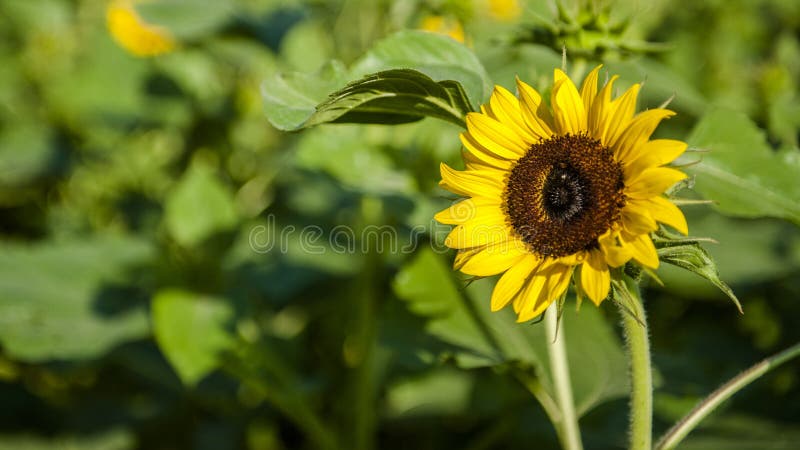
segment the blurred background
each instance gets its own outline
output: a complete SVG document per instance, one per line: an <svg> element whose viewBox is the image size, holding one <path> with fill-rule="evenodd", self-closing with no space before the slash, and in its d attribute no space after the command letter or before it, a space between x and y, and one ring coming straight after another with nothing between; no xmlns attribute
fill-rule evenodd
<svg viewBox="0 0 800 450"><path fill-rule="evenodd" d="M657 106L669 98L678 116L659 127L659 136L742 149L728 160L703 159L692 198L712 198L719 204L684 206L693 235L714 237L719 243L706 246L745 307L742 316L721 291L697 276L668 267L658 270L666 286L651 285L646 291L657 377L656 430L660 433L711 390L747 366L800 340L800 154L798 150L800 62L800 3L794 0L632 1L394 0L153 0L1 0L0 5L0 399L0 449L441 449L558 448L556 435L531 391L546 380L541 324L515 325L512 315L487 313L493 279L470 282L450 270L453 255L440 245L447 230L431 220L453 198L437 187L440 161L460 167L459 127L431 119L400 126L326 125L296 133L278 132L267 119L271 98L283 88L278 73L299 72L318 82L333 59L346 67L357 63L376 43L400 30L424 30L448 36L475 52L493 83L513 88L515 75L546 91L566 45L571 75L579 77L600 61L622 77L618 89L646 79L639 109ZM576 315L569 299L565 327L586 448L624 448L627 440L627 372L614 305L584 305ZM790 448L800 440L800 364L796 360L771 373L730 401L687 440L682 448ZM755 187L739 193L712 176L720 165ZM319 102L329 90L312 92L296 93Z"/></svg>

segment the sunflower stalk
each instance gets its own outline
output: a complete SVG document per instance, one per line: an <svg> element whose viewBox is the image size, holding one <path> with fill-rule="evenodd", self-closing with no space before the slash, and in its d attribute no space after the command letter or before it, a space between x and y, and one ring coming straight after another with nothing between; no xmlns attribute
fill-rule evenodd
<svg viewBox="0 0 800 450"><path fill-rule="evenodd" d="M652 368L651 364L647 321L638 285L632 280L625 276L625 282L614 281L614 290L618 297L616 302L620 307L624 332L630 361L631 381L630 443L628 447L632 450L650 450L652 446Z"/></svg>
<svg viewBox="0 0 800 450"><path fill-rule="evenodd" d="M558 436L564 449L571 450L582 450L582 444L576 411L571 388L571 379L569 375L569 368L567 360L565 338L563 331L559 332L559 309L558 302L552 302L545 315L546 336L552 376L556 391L556 401L561 413L560 420L556 424Z"/></svg>

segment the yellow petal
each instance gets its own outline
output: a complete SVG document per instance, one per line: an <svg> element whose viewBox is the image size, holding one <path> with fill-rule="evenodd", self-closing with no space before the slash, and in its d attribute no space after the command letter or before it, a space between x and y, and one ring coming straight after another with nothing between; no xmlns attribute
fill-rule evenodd
<svg viewBox="0 0 800 450"><path fill-rule="evenodd" d="M632 250L628 244L623 240L619 231L615 230L609 230L598 238L598 242L608 264L612 267L619 267L625 264L632 256Z"/></svg>
<svg viewBox="0 0 800 450"><path fill-rule="evenodd" d="M523 322L531 320L545 311L553 301L561 296L567 288L573 271L573 267L559 264L554 264L542 270L539 270L529 282L529 286L527 286L522 294L526 300L520 307L518 314L518 322Z"/></svg>
<svg viewBox="0 0 800 450"><path fill-rule="evenodd" d="M451 248L461 249L505 242L511 238L511 231L507 225L505 216L498 207L493 208L488 207L479 214L479 215L465 223L456 226L448 235L445 240L445 245ZM494 212L489 210L494 208Z"/></svg>
<svg viewBox="0 0 800 450"><path fill-rule="evenodd" d="M454 259L453 268L458 271L470 258L482 250L485 246L473 247L475 248L462 249L458 251Z"/></svg>
<svg viewBox="0 0 800 450"><path fill-rule="evenodd" d="M443 188L460 195L473 197L477 196L482 197L495 198L501 196L504 189L503 180L504 176L503 172L491 170L477 170L457 171L442 163L440 169L442 179L439 184Z"/></svg>
<svg viewBox="0 0 800 450"><path fill-rule="evenodd" d="M504 272L530 254L522 241L514 240L509 240L500 244L487 246L472 256L461 266L460 270L464 273L476 276L489 276Z"/></svg>
<svg viewBox="0 0 800 450"><path fill-rule="evenodd" d="M492 293L491 300L491 311L498 311L507 305L519 292L523 285L542 260L534 255L529 254L511 267L498 281Z"/></svg>
<svg viewBox="0 0 800 450"><path fill-rule="evenodd" d="M521 110L526 124L533 134L544 139L549 139L552 135L553 121L547 106L543 103L542 98L538 92L530 86L517 78L516 80L520 101Z"/></svg>
<svg viewBox="0 0 800 450"><path fill-rule="evenodd" d="M629 242L633 258L641 264L647 267L654 269L658 267L659 263L658 255L654 245L649 235L645 234L637 236Z"/></svg>
<svg viewBox="0 0 800 450"><path fill-rule="evenodd" d="M666 139L657 139L646 142L642 145L638 155L627 164L625 168L626 175L630 177L636 176L640 172L648 168L661 166L671 162L683 153L687 149L687 144L681 141Z"/></svg>
<svg viewBox="0 0 800 450"><path fill-rule="evenodd" d="M470 135L480 144L493 153L503 158L510 159L515 159L521 157L527 152L528 146L520 137L505 125L486 115L472 112L467 114L466 121Z"/></svg>
<svg viewBox="0 0 800 450"><path fill-rule="evenodd" d="M597 94L598 75L601 68L602 68L602 63L592 70L585 78L581 88L581 95L586 111L590 111L594 100Z"/></svg>
<svg viewBox="0 0 800 450"><path fill-rule="evenodd" d="M559 69L555 69L554 74L554 84L551 96L551 104L553 108L553 115L556 131L560 134L577 134L587 129L587 116L584 104L575 86L565 73Z"/></svg>
<svg viewBox="0 0 800 450"><path fill-rule="evenodd" d="M455 225L464 223L474 218L480 213L482 209L488 206L493 207L500 207L501 198L492 199L481 197L475 197L461 200L446 209L441 211L434 216L435 220L443 224Z"/></svg>
<svg viewBox="0 0 800 450"><path fill-rule="evenodd" d="M675 113L669 110L659 108L642 112L635 116L633 119L615 142L612 148L614 152L616 160L624 163L627 161L637 159L643 150L642 145L648 141L650 136L661 121L666 118L673 116Z"/></svg>
<svg viewBox="0 0 800 450"><path fill-rule="evenodd" d="M592 103L591 109L588 112L587 125L591 135L601 140L604 145L608 145L608 142L604 139L605 135L605 129L610 121L607 118L611 105L611 94L614 82L620 77L614 75L604 86L597 95Z"/></svg>
<svg viewBox="0 0 800 450"><path fill-rule="evenodd" d="M626 186L625 193L629 197L637 199L646 199L661 195L670 187L679 181L688 178L686 174L678 170L665 167L649 168L642 172Z"/></svg>
<svg viewBox="0 0 800 450"><path fill-rule="evenodd" d="M613 147L624 130L626 130L631 121L634 116L638 94L640 88L640 84L634 84L621 96L613 101L610 106L609 111L605 118L609 122L603 126L605 132L600 141L604 143L609 147Z"/></svg>
<svg viewBox="0 0 800 450"><path fill-rule="evenodd" d="M678 207L668 199L659 196L647 200L649 210L653 218L659 222L663 223L672 227L684 235L688 234L688 226L684 215Z"/></svg>
<svg viewBox="0 0 800 450"><path fill-rule="evenodd" d="M520 107L519 100L510 92L501 86L495 86L494 92L490 99L490 106L499 121L506 124L529 145L536 143L540 140L541 136L533 134L525 122Z"/></svg>
<svg viewBox="0 0 800 450"><path fill-rule="evenodd" d="M586 261L581 266L581 287L588 297L598 306L608 295L610 288L610 271L602 253L598 249L590 252Z"/></svg>
<svg viewBox="0 0 800 450"><path fill-rule="evenodd" d="M478 160L481 164L486 165L503 170L508 170L513 164L513 160L499 156L489 150L480 144L467 132L464 132L459 135L462 143L465 149L473 158Z"/></svg>
<svg viewBox="0 0 800 450"><path fill-rule="evenodd" d="M625 208L623 209L621 214L623 227L628 233L635 234L649 233L659 228L655 220L651 215L646 207L639 207L639 204L629 201Z"/></svg>

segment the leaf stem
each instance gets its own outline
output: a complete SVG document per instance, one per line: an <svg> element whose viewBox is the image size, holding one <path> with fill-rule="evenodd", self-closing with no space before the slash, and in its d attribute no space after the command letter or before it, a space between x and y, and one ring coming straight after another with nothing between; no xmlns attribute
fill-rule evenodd
<svg viewBox="0 0 800 450"><path fill-rule="evenodd" d="M638 286L632 279L624 283L614 283L623 297L618 303L621 309L622 321L630 360L631 380L630 443L628 447L632 450L648 450L652 448L652 371L647 321Z"/></svg>
<svg viewBox="0 0 800 450"><path fill-rule="evenodd" d="M766 373L793 358L800 356L800 342L787 349L752 366L724 384L699 403L683 418L679 421L657 442L656 449L673 449L705 418L726 400Z"/></svg>
<svg viewBox="0 0 800 450"><path fill-rule="evenodd" d="M561 430L558 434L563 448L569 450L583 450L576 412L571 387L571 381L566 352L565 338L563 328L558 332L558 307L557 302L553 302L546 312L545 322L546 328L546 336L552 376L555 387L557 403L561 412L561 421L555 425Z"/></svg>

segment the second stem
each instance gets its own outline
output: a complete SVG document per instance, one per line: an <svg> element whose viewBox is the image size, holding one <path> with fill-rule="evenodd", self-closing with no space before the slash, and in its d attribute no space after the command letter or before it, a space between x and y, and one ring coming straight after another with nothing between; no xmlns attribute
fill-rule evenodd
<svg viewBox="0 0 800 450"><path fill-rule="evenodd" d="M558 306L554 301L545 314L546 330L546 339L548 343L548 350L553 381L556 391L556 401L561 412L560 424L556 424L559 429L558 435L563 447L568 450L582 450L582 445L571 387L571 381L567 358L564 331L558 329Z"/></svg>

